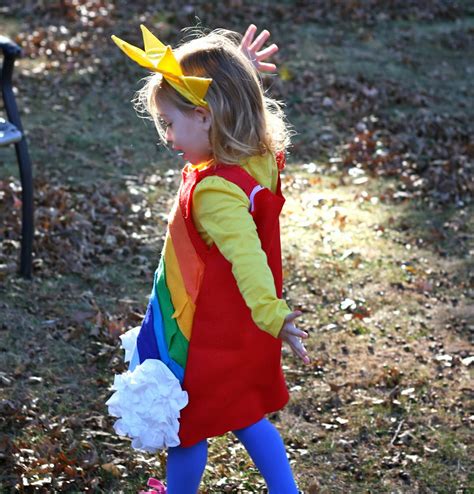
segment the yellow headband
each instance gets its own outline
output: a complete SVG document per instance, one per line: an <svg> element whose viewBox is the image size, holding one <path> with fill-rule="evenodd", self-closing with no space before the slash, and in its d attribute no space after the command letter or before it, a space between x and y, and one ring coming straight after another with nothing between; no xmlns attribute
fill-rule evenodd
<svg viewBox="0 0 474 494"><path fill-rule="evenodd" d="M204 99L212 79L208 78L189 76L183 75L180 65L175 56L170 46L166 46L162 43L142 24L141 27L144 44L144 50L134 46L112 35L112 39L125 54L140 65L152 71L161 73L166 80L172 87L189 101L197 106L208 107L208 103Z"/></svg>

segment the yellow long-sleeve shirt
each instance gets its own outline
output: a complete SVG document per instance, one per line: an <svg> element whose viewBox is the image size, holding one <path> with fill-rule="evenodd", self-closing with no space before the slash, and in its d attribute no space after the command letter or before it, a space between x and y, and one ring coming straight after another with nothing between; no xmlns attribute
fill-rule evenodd
<svg viewBox="0 0 474 494"><path fill-rule="evenodd" d="M250 309L253 320L258 327L276 337L280 332L284 319L291 311L285 301L277 297L272 273L268 265L266 255L262 249L254 221L249 213L249 199L240 187L218 176L210 176L205 178L196 186L193 197L193 221L199 233L208 246L215 243L221 253L232 265L232 271L240 291L247 305ZM270 152L263 156L257 156L241 161L241 166L256 179L258 183L275 193L278 179L278 168L274 157Z"/></svg>

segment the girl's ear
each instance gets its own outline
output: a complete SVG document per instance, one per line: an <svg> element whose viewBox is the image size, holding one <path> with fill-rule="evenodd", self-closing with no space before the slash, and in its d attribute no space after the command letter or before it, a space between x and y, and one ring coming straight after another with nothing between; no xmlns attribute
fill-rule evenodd
<svg viewBox="0 0 474 494"><path fill-rule="evenodd" d="M203 107L198 107L194 108L194 115L200 125L202 125L204 130L208 131L210 129L211 125L211 115L209 110Z"/></svg>

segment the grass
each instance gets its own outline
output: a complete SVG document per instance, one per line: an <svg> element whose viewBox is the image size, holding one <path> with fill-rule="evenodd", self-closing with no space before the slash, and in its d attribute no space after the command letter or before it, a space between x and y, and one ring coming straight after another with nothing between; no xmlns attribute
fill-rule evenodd
<svg viewBox="0 0 474 494"><path fill-rule="evenodd" d="M474 19L466 17L456 22L392 21L372 26L281 23L278 30L284 63L290 78L307 69L310 81L293 92L275 79L275 90L287 93L290 117L299 132L283 181L287 198L282 221L286 299L304 311L300 326L311 333L307 345L314 362L305 369L284 349L285 371L292 397L288 407L270 417L283 435L300 488L309 493L471 492L468 403L469 370L462 360L471 353L467 334L472 325L472 207L430 208L415 199L395 200L386 192L399 186L399 178L368 177L359 186L336 166L340 147L359 120L374 116L401 121L423 111L406 96L412 87L426 95L430 111L471 114L468 50ZM115 436L104 406L114 372L124 370L117 337L126 328L138 323L143 313L171 199L179 180L174 159L156 147L153 127L137 121L129 104L141 72L120 64L102 65L102 77L82 71L37 76L46 58L21 61L23 88L19 87L23 121L28 130L39 194L36 272L32 282L17 278L10 267L16 263L16 247L3 247L0 295L0 402L2 413L0 444L0 490L78 492L137 492L150 476L164 478L165 455L144 455L130 449L128 442ZM263 483L242 447L229 435L211 440L203 492L263 492ZM56 206L69 220L78 242L74 243L63 230L56 237L42 224L54 214L47 208ZM374 106L351 107L350 99L362 86L390 91ZM11 149L0 149L3 177L18 175ZM11 36L23 29L19 19L9 17L5 28ZM326 97L333 99L333 109L313 103ZM4 220L9 223L17 212L7 207ZM66 216L68 212L83 216L81 224ZM81 258L79 246L91 247L91 253ZM112 54L112 48L103 48L103 61ZM107 234L118 243L105 246ZM343 309L346 298L355 301ZM16 241L15 231L5 234ZM436 359L447 354L452 360Z"/></svg>
<svg viewBox="0 0 474 494"><path fill-rule="evenodd" d="M360 187L349 184L335 187L332 177L326 177L311 186L312 176L301 169L288 171L290 183L304 184L304 189L290 195L284 214L282 231L287 253L286 262L287 296L296 307L300 305L308 309L303 326L311 331L313 340L310 344L317 364L322 360L331 362L326 378L341 384L349 382L352 388L376 392L376 401L382 399L386 403L386 390L415 388L419 392L420 386L432 389L438 385L425 345L435 337L452 347L459 345L467 350L462 334L444 330L444 319L431 316L433 312L456 313L447 300L469 281L469 261L464 248L458 244L459 258L448 257L440 258L438 250L454 252L455 244L433 246L430 242L416 242L417 236L426 234L425 225L443 221L451 215L447 210L437 218L428 220L422 209L416 209L412 215L406 204L383 204L369 199L378 197L383 188L380 183L364 185L368 200L353 200L360 195ZM403 450L402 445L388 445L394 434L393 423L385 421L393 409L392 405L377 405L367 411L351 405L359 399L352 397L338 408L344 410L351 424L338 434L341 427L324 414L317 422L329 421L328 434L335 435L343 445L354 440L354 433L363 426L372 431L376 423L377 449L370 454L370 461L344 463L339 454L343 447L334 449L338 439L324 440L316 449L316 457L322 454L332 458L332 467L342 461L341 470L350 474L337 474L337 481L322 477L317 492L342 492L355 475L356 485L351 484L351 492L366 492L378 486L376 492L392 492L394 484L399 483L408 492L463 492L466 458L462 439L460 451L451 450L459 467L454 474L450 464L443 459L443 454L427 457L418 453L424 442L418 439L417 452L407 455L419 459L405 461L397 475L374 473L371 464L383 464L382 457L390 450ZM399 411L403 420L416 420L422 429L428 417L439 417L439 408L425 408L418 398L411 403L402 398ZM346 320L338 305L346 297L362 299L371 310L371 318ZM311 396L320 404L326 398L309 390L299 399L293 394L292 400L302 404L297 408L309 411L313 408ZM443 452L452 433L438 428L434 440ZM460 391L443 389L443 401L449 404ZM308 423L298 413L296 423L312 437ZM459 283L448 288L441 281L452 273ZM315 296L308 293L308 279L318 299L322 294L328 303L314 303ZM339 325L330 338L324 327L330 322ZM462 387L468 375L460 369L462 377L456 385ZM446 415L443 420L444 427L451 421ZM458 430L467 433L465 422ZM468 412L457 409L455 413L463 415ZM295 416L288 419L295 428ZM473 232L471 223L466 231ZM293 211L305 211L299 215Z"/></svg>
<svg viewBox="0 0 474 494"><path fill-rule="evenodd" d="M428 323L421 308L426 298L422 293L410 293L410 299L393 288L393 284L413 285L413 276L400 269L406 249L394 222L381 236L368 226L386 222L389 211L369 201L353 201L360 188L352 185L332 187L333 177L323 177L322 181L311 186L312 176L297 165L290 165L284 183L295 180L305 186L304 191L287 188L288 201L283 219L284 244L286 248L287 298L295 305L301 305L312 311L305 314L304 326L312 331L312 341L309 345L315 360L315 376L320 365L325 369L323 381L343 383L348 380L356 383L361 375L360 358L364 358L365 375L360 384L370 390L385 378L380 373L380 363L390 362L389 355L400 354L389 338L395 325L391 314L397 313L397 339L424 338L409 328L414 314ZM60 321L65 308L57 308L47 315L54 323L47 323L26 312L28 292L46 300L55 292L93 293L100 306L112 311L114 300L134 291L129 283L134 282L144 298L147 286L138 276L130 278L129 268L105 266L85 280L76 276L64 276L44 283L35 279L32 284L17 279L6 298L7 306L17 307L19 313L8 319L20 322L20 331L8 332L5 345L9 350L3 368L16 368L20 376L15 385L15 396L36 397L35 413L56 417L74 417L83 422L93 413L102 413L100 402L105 399L104 383L110 379L110 364L119 365L117 356L110 360L110 350L102 343L88 344L87 325L69 341ZM368 415L342 397L340 406L331 390L313 392L311 373L299 375L296 362L287 356L289 386L302 386L301 390L293 392L292 403L300 406L299 412L281 412L277 424L289 444L291 457L303 488L311 489L312 478L317 478L320 492L341 492L357 478L356 492L363 492L382 482L387 493L396 484L405 482L398 474L373 474L371 464L382 461L393 433L393 424L385 419L392 407L374 406ZM229 438L219 438L210 445L210 464L203 482L209 488L218 481L235 490L259 489L255 471L248 468L248 459L242 449L229 450ZM449 468L445 453L424 460L423 465L407 463L412 481L430 490ZM376 427L367 442L378 452L371 461L347 461L344 446L358 436L363 428L371 430ZM370 321L346 320L338 304L346 297L363 298L374 312ZM21 355L28 338L35 352L47 366L33 369ZM417 248L412 258L423 258L425 266L434 266L441 271L443 267L434 252ZM40 446L46 435L27 428L15 438L17 442L28 441ZM88 299L65 298L69 311L87 311ZM401 381L406 389L421 378L425 383L428 370L420 369ZM142 485L146 475L142 472L139 476L120 476L130 489ZM347 427L334 422L334 413L342 411L351 420ZM238 474L220 465L225 450L232 465L238 465ZM71 359L81 365L60 378L56 375L57 369L67 369ZM467 458L462 449L451 453L460 464L465 466ZM90 436L86 443L96 446L112 439ZM339 327L334 334L317 330L335 321ZM105 474L100 481L106 485L116 485L114 474ZM403 213L405 206L386 207L396 218ZM365 348L373 343L382 352L371 357ZM30 340L32 327L45 327L45 332ZM441 444L439 451L444 451L444 432L440 430L435 441ZM42 378L44 383L32 384L27 380L32 374ZM308 211L308 200L311 196L319 206ZM103 456L104 465L110 459L125 460L115 452L113 457ZM358 254L340 259L349 248ZM414 369L412 359L404 363L406 370ZM330 476L324 463L328 461L334 470ZM341 354L340 346L348 347L348 355ZM331 236L331 242L321 242L326 234ZM347 218L342 224L335 211ZM88 386L78 388L78 378ZM83 408L84 403L94 403L93 408ZM394 387L398 381L388 381L387 386ZM123 287L119 294L111 287ZM294 212L305 210L307 217ZM102 290L94 288L102 280ZM57 394L57 387L63 388L62 395ZM366 450L367 446L359 445L357 449ZM141 307L138 295L135 306ZM327 302L320 301L323 292ZM319 349L324 344L323 358ZM425 272L418 268L417 275Z"/></svg>

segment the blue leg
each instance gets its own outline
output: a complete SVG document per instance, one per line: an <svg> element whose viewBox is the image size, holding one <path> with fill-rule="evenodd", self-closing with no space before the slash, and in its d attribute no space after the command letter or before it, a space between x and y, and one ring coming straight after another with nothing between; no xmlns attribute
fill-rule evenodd
<svg viewBox="0 0 474 494"><path fill-rule="evenodd" d="M269 494L298 494L298 490L286 454L284 443L277 429L265 418L248 427L233 432L244 445L255 464L264 478L269 490Z"/></svg>
<svg viewBox="0 0 474 494"><path fill-rule="evenodd" d="M196 494L207 462L207 441L204 440L191 447L176 447L168 449L167 464L167 494Z"/></svg>

